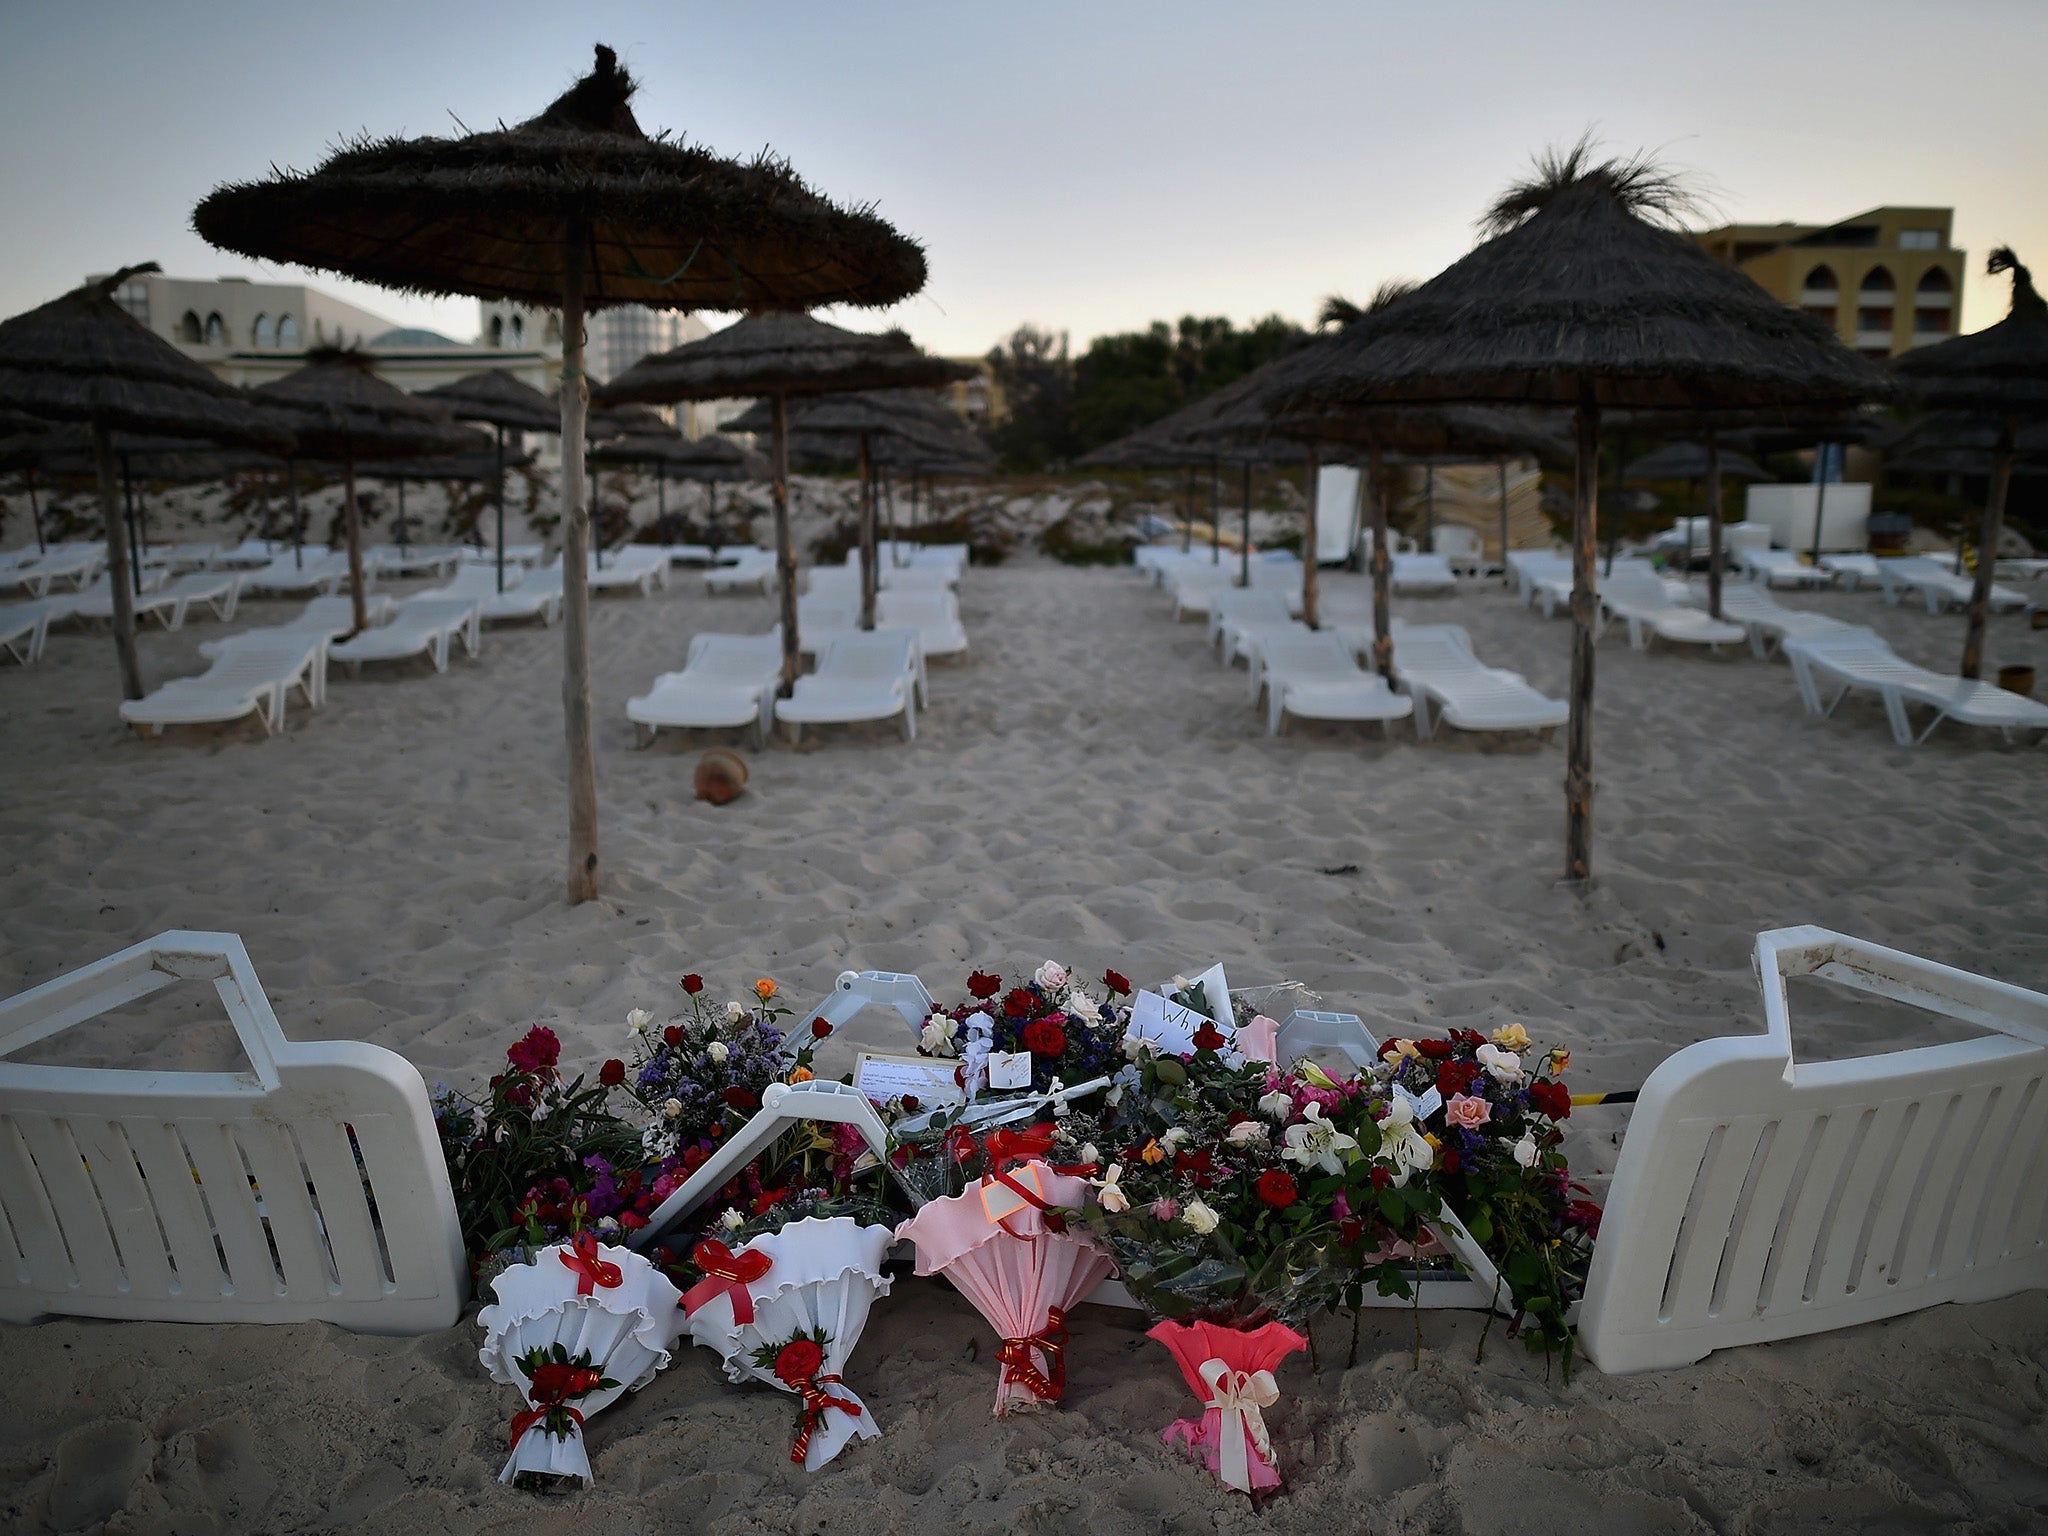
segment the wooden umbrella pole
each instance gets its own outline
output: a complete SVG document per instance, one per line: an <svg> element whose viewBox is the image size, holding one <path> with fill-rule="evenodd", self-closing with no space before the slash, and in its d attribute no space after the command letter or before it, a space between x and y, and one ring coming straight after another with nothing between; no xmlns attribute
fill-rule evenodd
<svg viewBox="0 0 2048 1536"><path fill-rule="evenodd" d="M597 897L599 877L598 824L592 731L589 618L589 525L583 501L588 384L585 369L584 261L587 232L580 222L571 221L564 249L562 324L561 444L564 539L563 561L564 717L569 769L570 821L566 898L571 906Z"/></svg>
<svg viewBox="0 0 2048 1536"><path fill-rule="evenodd" d="M1211 487L1210 510L1212 565L1220 565L1220 456L1211 456Z"/></svg>
<svg viewBox="0 0 2048 1536"><path fill-rule="evenodd" d="M1497 461L1497 476L1499 513L1500 546L1503 586L1511 586L1513 578L1507 560L1510 544L1509 520L1510 516L1507 470L1507 460Z"/></svg>
<svg viewBox="0 0 2048 1536"><path fill-rule="evenodd" d="M1425 520L1425 550L1435 553L1435 531L1434 464L1432 460L1425 465L1425 494L1424 498Z"/></svg>
<svg viewBox="0 0 2048 1536"><path fill-rule="evenodd" d="M1319 519L1320 445L1312 442L1306 446L1306 487L1303 549L1303 620L1311 631L1318 629Z"/></svg>
<svg viewBox="0 0 2048 1536"><path fill-rule="evenodd" d="M891 552L890 561L891 568L899 568L902 564L900 556L896 521L894 511L893 486L884 470L877 470L878 493L882 509L882 520Z"/></svg>
<svg viewBox="0 0 2048 1536"><path fill-rule="evenodd" d="M783 658L778 697L791 696L799 669L799 637L797 625L796 566L788 503L788 456L786 399L779 389L771 397L772 497L779 583Z"/></svg>
<svg viewBox="0 0 2048 1536"><path fill-rule="evenodd" d="M120 455L120 473L126 536L130 557L130 577L133 596L141 596L142 552L138 535L131 462L126 453Z"/></svg>
<svg viewBox="0 0 2048 1536"><path fill-rule="evenodd" d="M33 466L24 470L24 478L30 502L39 555L47 551L42 523Z"/></svg>
<svg viewBox="0 0 2048 1536"><path fill-rule="evenodd" d="M1610 520L1606 536L1603 575L1611 575L1618 541L1620 513L1623 503L1624 477L1624 467L1626 455L1626 440L1617 440L1615 447L1615 465L1616 471L1613 488L1616 511ZM1595 464L1596 483L1595 492L1597 497L1597 458Z"/></svg>
<svg viewBox="0 0 2048 1536"><path fill-rule="evenodd" d="M1373 544L1370 560L1373 587L1374 669L1381 676L1390 680L1393 649L1391 637L1391 552L1389 548L1388 495L1382 449L1375 438L1368 446L1368 494L1371 505Z"/></svg>
<svg viewBox="0 0 2048 1536"><path fill-rule="evenodd" d="M496 490L496 571L497 590L501 595L505 589L505 469L504 460L504 426L500 423L496 428L495 486Z"/></svg>
<svg viewBox="0 0 2048 1536"><path fill-rule="evenodd" d="M409 548L409 528L406 507L406 479L401 475L396 481L398 502L397 533L397 540L401 549Z"/></svg>
<svg viewBox="0 0 2048 1536"><path fill-rule="evenodd" d="M1979 535L1978 556L1970 600L1961 675L1972 680L1981 677L1984 641L2004 509L2010 486L2015 451L2016 419L2010 412L2001 418L1990 486Z"/></svg>
<svg viewBox="0 0 2048 1536"><path fill-rule="evenodd" d="M344 456L345 488L344 515L352 609L353 632L360 632L368 627L360 524L352 446Z"/></svg>
<svg viewBox="0 0 2048 1536"><path fill-rule="evenodd" d="M1810 554L1810 565L1819 570L1823 532L1823 524L1830 444L1824 440L1817 446L1817 465L1816 506L1812 544Z"/></svg>
<svg viewBox="0 0 2048 1536"><path fill-rule="evenodd" d="M1570 711L1567 732L1567 854L1565 878L1569 881L1589 880L1593 830L1592 715L1596 613L1597 481L1599 462L1599 409L1589 382L1583 381L1575 417L1576 437L1573 536L1572 646Z"/></svg>
<svg viewBox="0 0 2048 1536"><path fill-rule="evenodd" d="M292 520L295 569L303 569L303 517L295 470L295 461L288 459L286 465L288 499Z"/></svg>
<svg viewBox="0 0 2048 1536"><path fill-rule="evenodd" d="M140 700L145 694L135 642L134 614L118 471L110 432L104 423L95 419L92 431L99 496L107 540L109 573L113 615L113 631L125 699Z"/></svg>
<svg viewBox="0 0 2048 1536"><path fill-rule="evenodd" d="M857 476L859 496L859 551L861 566L861 596L860 629L871 630L875 627L876 592L878 587L876 529L876 498L874 492L870 434L861 432L857 441Z"/></svg>
<svg viewBox="0 0 2048 1536"><path fill-rule="evenodd" d="M1708 590L1710 616L1718 620L1722 615L1722 591L1724 575L1724 551L1722 517L1722 489L1721 464L1717 433L1710 428L1706 434L1706 486L1709 551ZM1688 524L1688 554L1690 550L1690 524Z"/></svg>
<svg viewBox="0 0 2048 1536"><path fill-rule="evenodd" d="M1196 469L1191 463L1187 468L1186 487L1186 510L1184 518L1181 552L1186 555L1191 550L1192 528L1195 514L1196 496Z"/></svg>
<svg viewBox="0 0 2048 1536"><path fill-rule="evenodd" d="M1250 586L1249 562L1250 558L1249 522L1251 511L1252 468L1248 457L1242 465L1241 531L1241 560L1240 585L1246 588Z"/></svg>

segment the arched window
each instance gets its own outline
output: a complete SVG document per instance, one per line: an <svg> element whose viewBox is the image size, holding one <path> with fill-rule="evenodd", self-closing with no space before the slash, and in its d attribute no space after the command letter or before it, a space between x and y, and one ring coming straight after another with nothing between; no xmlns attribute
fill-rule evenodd
<svg viewBox="0 0 2048 1536"><path fill-rule="evenodd" d="M1891 347L1894 318L1895 281L1887 268L1879 266L1871 269L1863 278L1859 286L1856 334L1858 349L1878 355L1888 355Z"/></svg>
<svg viewBox="0 0 2048 1536"><path fill-rule="evenodd" d="M1947 271L1939 266L1930 269L1920 277L1915 287L1913 332L1916 341L1937 339L1949 334L1953 328L1954 304L1954 284Z"/></svg>
<svg viewBox="0 0 2048 1536"><path fill-rule="evenodd" d="M204 334L201 321L195 312L187 311L181 318L178 329L179 340L188 344L198 344L203 340Z"/></svg>
<svg viewBox="0 0 2048 1536"><path fill-rule="evenodd" d="M494 316L491 320L489 328L490 346L494 348L502 348L504 341L504 321L502 316Z"/></svg>
<svg viewBox="0 0 2048 1536"><path fill-rule="evenodd" d="M512 342L515 347L523 347L525 339L525 329L523 317L515 315L512 319L511 326Z"/></svg>
<svg viewBox="0 0 2048 1536"><path fill-rule="evenodd" d="M559 346L562 340L562 335L559 317L551 314L546 323L544 330L544 343L551 346Z"/></svg>
<svg viewBox="0 0 2048 1536"><path fill-rule="evenodd" d="M259 348L268 348L273 345L275 334L271 319L266 313L259 313L252 325L252 345Z"/></svg>
<svg viewBox="0 0 2048 1536"><path fill-rule="evenodd" d="M288 313L278 317L276 336L278 348L288 350L297 349L300 344L300 335L298 323L293 316Z"/></svg>
<svg viewBox="0 0 2048 1536"><path fill-rule="evenodd" d="M208 314L205 324L205 343L210 346L224 346L226 342L226 333L224 321L218 311Z"/></svg>
<svg viewBox="0 0 2048 1536"><path fill-rule="evenodd" d="M1804 281L1800 297L1800 308L1832 328L1836 326L1840 295L1837 277L1831 267L1822 264L1809 272Z"/></svg>

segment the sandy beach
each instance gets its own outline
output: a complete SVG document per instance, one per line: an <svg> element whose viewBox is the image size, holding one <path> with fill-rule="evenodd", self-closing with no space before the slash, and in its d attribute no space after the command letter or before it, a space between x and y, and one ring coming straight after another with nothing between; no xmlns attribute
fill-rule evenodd
<svg viewBox="0 0 2048 1536"><path fill-rule="evenodd" d="M1245 687L1131 570L1073 570L1029 558L969 572L959 594L973 649L963 663L936 664L914 744L884 726L810 730L800 750L715 732L637 750L623 707L703 629L759 632L773 619L767 598L710 598L687 571L654 598L598 598L592 633L605 899L572 909L560 900L565 829L559 630L492 629L479 659L334 675L328 704L266 742L255 725L138 741L119 724L112 643L63 631L37 666L1 674L0 984L17 991L169 927L239 932L288 1036L384 1044L434 1080L473 1087L527 1023L549 1024L576 1066L617 1052L631 1007L672 1012L684 970L729 993L766 974L806 1001L849 966L916 971L944 999L978 966L1013 974L1046 958L1153 979L1222 959L1237 985L1292 978L1386 1034L1523 1021L1536 1039L1572 1049L1574 1088L1629 1088L1680 1045L1759 1024L1750 948L1759 929L1813 922L2028 986L2048 986L2048 757L1953 725L1902 751L1866 699L1809 721L1783 662L1630 651L1617 631L1598 654L1596 887L1561 888L1563 751L1554 743L1297 725L1269 740ZM1567 1386L1497 1331L1478 1363L1479 1315L1426 1314L1418 1375L1404 1312L1368 1314L1357 1366L1344 1369L1348 1321L1320 1324L1320 1370L1291 1361L1272 1421L1288 1488L1256 1514L1158 1441L1190 1401L1136 1314L1089 1307L1076 1321L1070 1390L1059 1410L991 1420L992 1339L945 1284L903 1277L879 1310L849 1372L886 1431L814 1477L788 1465L786 1399L727 1387L702 1349L590 1425L596 1489L551 1502L497 1484L511 1395L482 1376L473 1325L405 1341L329 1329L58 1322L5 1332L13 1363L0 1384L0 1526L19 1531L821 1531L2022 1532L2048 1522L2048 1295L1951 1308L1628 1379L1582 1368ZM1464 582L1457 597L1397 601L1398 614L1465 624L1481 656L1563 695L1571 625L1524 610L1496 583ZM232 1035L178 993L80 1031L37 1059L205 1068L232 1061ZM1964 1036L1969 1030L1808 985L1795 992L1795 1042L1808 1060ZM1863 591L1783 599L1874 627L1906 658L1951 671L1964 627ZM743 745L749 793L724 809L691 798L695 755L709 743ZM1627 1111L1587 1109L1574 1116L1574 1168L1605 1174ZM152 680L197 671L198 624L139 642ZM2048 667L2048 633L1994 619L1989 661ZM236 624L275 623L298 605L248 602Z"/></svg>

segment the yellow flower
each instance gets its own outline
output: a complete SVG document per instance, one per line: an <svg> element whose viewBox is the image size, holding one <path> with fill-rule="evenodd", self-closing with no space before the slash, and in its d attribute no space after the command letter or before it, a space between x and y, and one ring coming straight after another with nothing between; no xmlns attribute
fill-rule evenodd
<svg viewBox="0 0 2048 1536"><path fill-rule="evenodd" d="M1422 1060L1422 1054L1412 1041L1404 1039L1397 1039L1392 1042L1396 1054L1399 1058Z"/></svg>
<svg viewBox="0 0 2048 1536"><path fill-rule="evenodd" d="M1300 1065L1300 1074L1314 1086L1326 1089L1334 1089L1339 1085L1313 1062L1304 1060Z"/></svg>
<svg viewBox="0 0 2048 1536"><path fill-rule="evenodd" d="M1140 1154L1143 1161L1148 1164L1155 1165L1164 1161L1167 1154L1155 1139L1148 1142Z"/></svg>
<svg viewBox="0 0 2048 1536"><path fill-rule="evenodd" d="M1514 1022L1495 1030L1492 1035L1492 1042L1501 1048L1518 1052L1527 1048L1530 1042L1530 1037L1522 1024Z"/></svg>
<svg viewBox="0 0 2048 1536"><path fill-rule="evenodd" d="M1568 1069L1571 1059L1570 1050L1560 1049L1553 1049L1546 1058L1545 1069L1551 1076L1560 1076Z"/></svg>
<svg viewBox="0 0 2048 1536"><path fill-rule="evenodd" d="M808 1068L797 1066L789 1074L786 1080L793 1084L800 1083L812 1080L813 1074Z"/></svg>
<svg viewBox="0 0 2048 1536"><path fill-rule="evenodd" d="M1424 1139L1427 1141L1433 1152L1441 1150L1442 1143L1439 1137L1432 1133L1425 1133Z"/></svg>
<svg viewBox="0 0 2048 1536"><path fill-rule="evenodd" d="M776 982L763 976L754 983L754 990L758 998L765 1003L775 995L777 991Z"/></svg>

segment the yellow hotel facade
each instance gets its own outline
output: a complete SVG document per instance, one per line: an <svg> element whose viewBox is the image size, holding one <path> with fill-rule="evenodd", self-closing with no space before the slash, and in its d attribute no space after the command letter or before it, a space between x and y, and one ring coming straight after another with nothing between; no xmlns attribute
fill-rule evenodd
<svg viewBox="0 0 2048 1536"><path fill-rule="evenodd" d="M1949 246L1953 210L1941 208L1880 207L1831 225L1729 225L1692 236L1714 256L1746 273L1776 297L1827 322L1845 343L1869 358L1887 358L1959 333L1964 253Z"/></svg>

